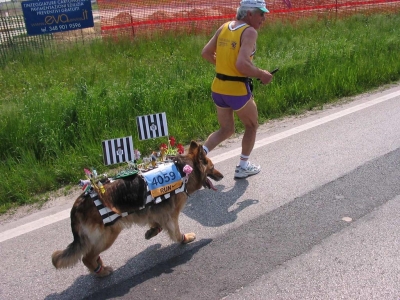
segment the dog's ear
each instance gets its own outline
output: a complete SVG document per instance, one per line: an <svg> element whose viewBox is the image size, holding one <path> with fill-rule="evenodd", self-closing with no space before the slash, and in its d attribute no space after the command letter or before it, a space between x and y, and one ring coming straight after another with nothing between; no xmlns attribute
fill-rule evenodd
<svg viewBox="0 0 400 300"><path fill-rule="evenodd" d="M193 158L197 161L202 163L203 164L207 164L206 154L202 146L196 142L192 140L192 141L189 148L189 154L193 155Z"/></svg>
<svg viewBox="0 0 400 300"><path fill-rule="evenodd" d="M205 165L208 163L206 156L207 156L205 151L204 150L202 145L198 145L198 156L200 161Z"/></svg>
<svg viewBox="0 0 400 300"><path fill-rule="evenodd" d="M190 144L188 152L194 156L197 156L198 155L199 147L198 143L192 140Z"/></svg>

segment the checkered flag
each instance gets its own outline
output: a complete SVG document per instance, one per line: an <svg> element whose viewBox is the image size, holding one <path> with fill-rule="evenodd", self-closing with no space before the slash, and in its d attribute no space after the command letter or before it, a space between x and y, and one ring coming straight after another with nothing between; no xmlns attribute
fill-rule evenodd
<svg viewBox="0 0 400 300"><path fill-rule="evenodd" d="M109 165L125 162L134 160L134 154L132 136L127 136L129 137L124 137L102 141L103 155L104 163L106 166Z"/></svg>
<svg viewBox="0 0 400 300"><path fill-rule="evenodd" d="M144 140L161 137L168 136L168 128L167 123L166 114L164 111L163 113L151 114L153 115L138 116L136 120L138 129L139 136L139 140Z"/></svg>

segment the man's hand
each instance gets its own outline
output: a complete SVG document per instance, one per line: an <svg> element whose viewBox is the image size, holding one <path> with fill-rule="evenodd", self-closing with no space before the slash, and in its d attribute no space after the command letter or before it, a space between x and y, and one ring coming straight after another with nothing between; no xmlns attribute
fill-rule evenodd
<svg viewBox="0 0 400 300"><path fill-rule="evenodd" d="M273 75L269 72L265 70L260 70L260 76L258 78L261 82L263 84L268 84L272 81Z"/></svg>

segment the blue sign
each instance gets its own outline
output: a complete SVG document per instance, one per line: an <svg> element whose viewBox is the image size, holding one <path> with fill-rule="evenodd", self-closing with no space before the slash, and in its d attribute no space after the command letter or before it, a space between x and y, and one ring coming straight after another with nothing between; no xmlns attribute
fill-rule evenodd
<svg viewBox="0 0 400 300"><path fill-rule="evenodd" d="M21 2L23 12L28 35L35 35L52 33L93 27L94 25L91 3L91 0L35 0L33 1L25 1Z"/></svg>
<svg viewBox="0 0 400 300"><path fill-rule="evenodd" d="M152 191L179 181L181 180L181 176L174 162L169 164L161 165L157 168L147 172L142 173L142 175L145 179L148 185L150 191Z"/></svg>

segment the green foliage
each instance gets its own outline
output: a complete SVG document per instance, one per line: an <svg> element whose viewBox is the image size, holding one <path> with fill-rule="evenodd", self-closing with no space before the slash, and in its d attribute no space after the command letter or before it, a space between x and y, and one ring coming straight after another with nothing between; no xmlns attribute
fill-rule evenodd
<svg viewBox="0 0 400 300"><path fill-rule="evenodd" d="M108 41L94 41L83 46L69 47L51 54L27 52L17 58L9 58L0 73L0 170L4 175L0 183L0 212L6 210L12 205L20 205L39 200L34 196L76 182L83 174L83 167L94 167L100 172L107 171L102 162L101 140L132 135L135 147L145 155L167 142L167 138L139 142L137 137L136 116L160 112L167 113L169 131L179 143L188 144L192 139L203 140L218 127L215 111L210 95L210 87L214 74L214 67L201 58L201 50L210 36L180 36L166 35L152 40L122 41L117 43ZM267 24L260 30L255 64L266 69L281 68L270 85L264 86L256 82L254 92L261 121L289 114L297 114L306 109L320 108L326 103L372 89L384 84L399 80L400 74L400 15L381 15L367 16L357 15L345 20L303 20L295 24L281 23ZM237 131L243 130L238 121Z"/></svg>

